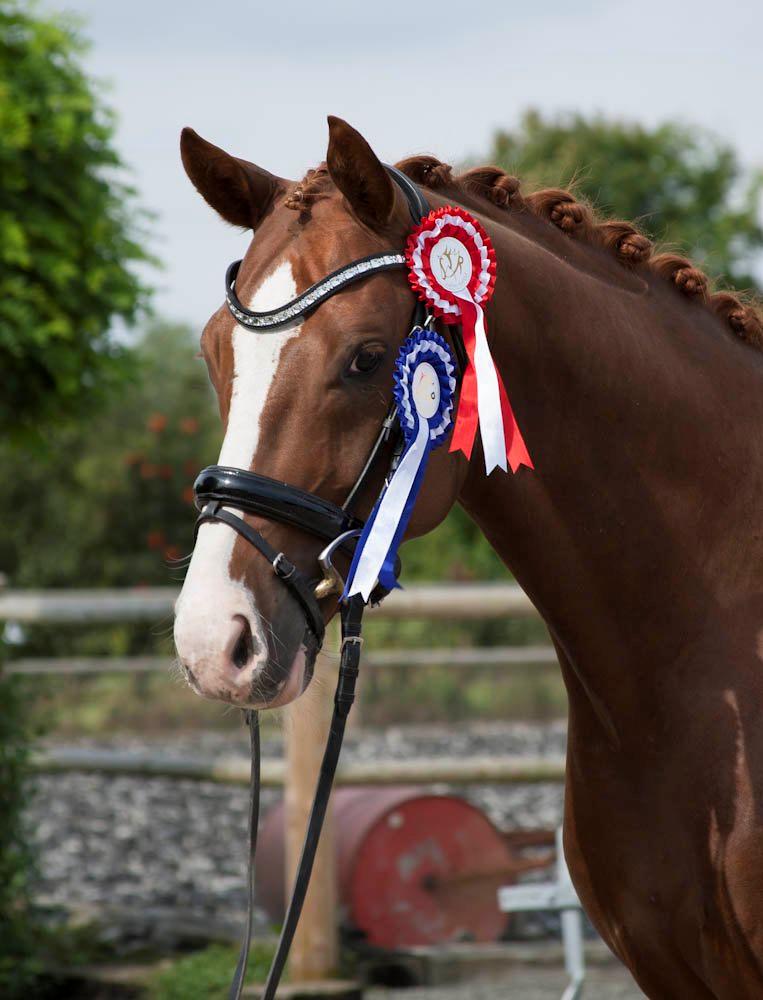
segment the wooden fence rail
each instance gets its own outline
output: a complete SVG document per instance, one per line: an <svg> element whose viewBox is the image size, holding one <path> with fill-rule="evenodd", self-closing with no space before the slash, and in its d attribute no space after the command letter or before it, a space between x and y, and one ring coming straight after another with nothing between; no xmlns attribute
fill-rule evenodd
<svg viewBox="0 0 763 1000"><path fill-rule="evenodd" d="M363 668L448 666L459 668L533 666L552 667L557 665L557 656L552 646L497 646L491 647L390 649L363 653ZM20 659L6 663L4 669L7 674L30 675L80 675L85 676L115 673L169 672L173 663L172 658L157 656L97 656L89 657L72 656L68 657L45 657Z"/></svg>
<svg viewBox="0 0 763 1000"><path fill-rule="evenodd" d="M85 624L124 621L156 621L171 618L178 593L176 588L149 587L117 590L0 590L0 621L11 621L24 624L42 623ZM509 584L447 584L443 585L418 585L393 592L380 607L370 610L371 618L446 620L483 620L497 618L537 618L537 612L520 587Z"/></svg>
<svg viewBox="0 0 763 1000"><path fill-rule="evenodd" d="M418 758L414 760L376 760L340 763L336 783L342 785L444 784L449 785L486 784L526 784L561 781L564 777L564 759L559 757L484 757L463 758ZM244 757L177 758L145 753L133 753L85 748L58 748L36 753L32 760L33 769L43 773L77 772L114 774L137 777L161 777L246 785L249 781L249 761ZM286 761L262 761L261 781L264 787L283 787L287 776Z"/></svg>

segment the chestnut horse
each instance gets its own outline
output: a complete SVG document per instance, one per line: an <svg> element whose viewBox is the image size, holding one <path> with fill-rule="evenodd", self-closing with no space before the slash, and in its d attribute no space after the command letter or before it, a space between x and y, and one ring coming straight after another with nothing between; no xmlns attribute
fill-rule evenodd
<svg viewBox="0 0 763 1000"><path fill-rule="evenodd" d="M407 536L432 531L456 501L464 506L540 611L553 639L570 699L564 849L576 888L598 931L651 998L750 998L763 996L763 539L760 523L763 465L763 333L757 314L728 293L710 295L704 275L676 255L654 255L650 243L626 222L601 223L567 192L554 190L523 197L517 181L495 168L478 168L458 177L431 156L398 164L425 192L434 207L457 203L473 213L490 234L498 259L498 281L487 315L492 347L536 468L486 476L480 447L469 461L442 448L433 455ZM263 472L340 504L356 478L390 403L393 359L410 326L413 301L402 270L369 277L332 297L306 320L267 336L244 330L223 305L203 330L202 347L226 429L220 463ZM356 258L403 245L411 223L404 200L366 141L344 122L331 118L327 162L295 185L222 151L185 129L181 146L186 172L203 197L226 221L255 232L236 284L239 297L254 310L278 307L330 271ZM240 706L283 704L302 693L315 655L298 607L261 558L224 523L203 524L177 608L175 634L179 657L196 692ZM251 517L250 522L305 569L313 566L320 543L292 528ZM335 599L322 603L327 620L336 610ZM359 510L367 515L380 481Z"/></svg>

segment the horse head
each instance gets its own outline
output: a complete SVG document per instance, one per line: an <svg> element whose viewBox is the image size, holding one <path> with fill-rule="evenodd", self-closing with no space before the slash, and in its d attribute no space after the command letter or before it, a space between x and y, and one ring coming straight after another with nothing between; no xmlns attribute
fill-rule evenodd
<svg viewBox="0 0 763 1000"><path fill-rule="evenodd" d="M415 302L401 268L371 274L338 291L312 311L274 329L258 331L241 324L225 304L208 320L200 346L218 399L225 434L218 465L251 472L300 489L334 505L343 505L364 467L392 400L392 370L398 348L409 332ZM274 311L344 265L384 252L401 253L412 223L406 198L362 136L341 120L332 117L326 163L294 185L208 143L188 128L182 132L181 151L185 171L201 195L228 223L252 230L253 238L235 277L235 296L249 311ZM190 684L199 694L243 707L282 706L297 697L309 683L321 639L304 608L261 556L229 524L214 520L200 525L194 552L176 609L175 640L180 662ZM433 458L406 537L428 532L444 518L454 501L465 469L442 449ZM313 580L322 543L304 530L233 510L277 552L284 552L304 579ZM382 485L388 463L382 461L363 482L356 511L366 517ZM318 590L319 612L326 622L337 610L337 593L325 596Z"/></svg>

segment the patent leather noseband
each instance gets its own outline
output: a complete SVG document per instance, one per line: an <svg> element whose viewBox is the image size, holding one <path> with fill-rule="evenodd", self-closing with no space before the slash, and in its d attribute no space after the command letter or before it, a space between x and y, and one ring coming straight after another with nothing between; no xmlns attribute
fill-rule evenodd
<svg viewBox="0 0 763 1000"><path fill-rule="evenodd" d="M249 513L296 527L327 542L333 540L346 531L362 527L363 522L355 518L342 508L309 492L262 475L230 467L210 466L199 473L194 486L197 502L203 505L216 501Z"/></svg>

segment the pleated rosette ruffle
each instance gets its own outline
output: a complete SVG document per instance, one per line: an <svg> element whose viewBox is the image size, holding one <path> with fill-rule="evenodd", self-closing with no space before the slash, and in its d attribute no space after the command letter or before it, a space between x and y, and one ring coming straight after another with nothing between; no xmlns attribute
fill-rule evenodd
<svg viewBox="0 0 763 1000"><path fill-rule="evenodd" d="M446 341L435 332L419 328L414 330L401 348L396 361L393 377L393 394L397 404L398 415L406 446L410 444L416 432L418 418L411 394L415 366L424 359L435 368L440 380L440 401L438 407L439 420L429 419L430 439L434 448L441 442L451 425L455 393L457 385L454 375L454 366L451 353Z"/></svg>
<svg viewBox="0 0 763 1000"><path fill-rule="evenodd" d="M432 250L440 241L449 237L461 243L469 253L472 274L466 287L474 303L485 305L493 295L497 268L494 249L488 235L479 222L458 206L445 206L431 212L409 236L406 247L406 259L409 268L408 281L419 298L428 303L433 312L452 325L461 321L461 298L444 284L442 278L433 271Z"/></svg>

